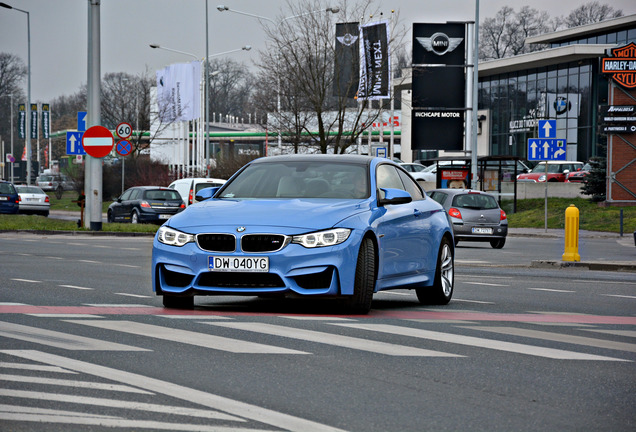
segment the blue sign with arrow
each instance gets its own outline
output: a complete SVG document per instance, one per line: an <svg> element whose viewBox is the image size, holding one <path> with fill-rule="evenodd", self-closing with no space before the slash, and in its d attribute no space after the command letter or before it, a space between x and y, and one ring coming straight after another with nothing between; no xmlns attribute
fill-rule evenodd
<svg viewBox="0 0 636 432"><path fill-rule="evenodd" d="M87 155L83 148L82 143L83 132L67 131L66 142L66 155Z"/></svg>
<svg viewBox="0 0 636 432"><path fill-rule="evenodd" d="M77 129L78 131L83 132L87 130L86 124L87 120L87 112L77 112Z"/></svg>
<svg viewBox="0 0 636 432"><path fill-rule="evenodd" d="M566 160L567 146L566 140L553 138L545 139L538 138L540 139L528 139L528 160L537 161Z"/></svg>
<svg viewBox="0 0 636 432"><path fill-rule="evenodd" d="M538 130L539 138L556 138L556 120L538 120Z"/></svg>

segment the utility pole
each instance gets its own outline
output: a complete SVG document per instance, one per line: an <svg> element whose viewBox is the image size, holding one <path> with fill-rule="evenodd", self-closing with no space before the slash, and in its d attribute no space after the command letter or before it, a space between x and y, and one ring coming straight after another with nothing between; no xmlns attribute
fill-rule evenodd
<svg viewBox="0 0 636 432"><path fill-rule="evenodd" d="M101 97L100 93L101 81L100 52L100 0L89 0L88 19L88 74L87 85L88 89L87 100L87 128L101 124L101 112L100 107ZM85 227L93 231L102 231L102 159L86 155L85 169L85 189L87 216L85 222Z"/></svg>

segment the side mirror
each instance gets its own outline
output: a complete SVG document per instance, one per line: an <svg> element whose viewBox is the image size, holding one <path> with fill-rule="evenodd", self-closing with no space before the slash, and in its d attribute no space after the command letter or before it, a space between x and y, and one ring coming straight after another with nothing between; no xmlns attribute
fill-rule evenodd
<svg viewBox="0 0 636 432"><path fill-rule="evenodd" d="M563 174L567 174L570 173L570 170L567 169L563 171Z"/></svg>
<svg viewBox="0 0 636 432"><path fill-rule="evenodd" d="M404 190L388 188L382 188L381 190L385 192L385 196L379 200L379 205L395 205L408 203L412 201L412 198L410 194Z"/></svg>
<svg viewBox="0 0 636 432"><path fill-rule="evenodd" d="M208 187L210 188L205 188L200 190L195 196L196 201L203 201L213 197L220 188L221 187Z"/></svg>

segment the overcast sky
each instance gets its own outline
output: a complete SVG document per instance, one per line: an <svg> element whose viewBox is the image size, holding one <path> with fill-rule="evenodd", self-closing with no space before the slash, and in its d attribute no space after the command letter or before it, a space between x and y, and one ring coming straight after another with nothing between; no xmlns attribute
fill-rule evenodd
<svg viewBox="0 0 636 432"><path fill-rule="evenodd" d="M169 64L193 60L187 56L162 50L148 48L151 43L192 53L201 58L205 55L205 0L101 0L101 73L122 72L138 74L147 69L153 72ZM87 80L87 34L88 0L2 0L14 7L29 11L31 28L32 102L49 102L57 96L74 94ZM242 51L231 54L232 58L250 65L259 58L257 50L263 48L264 33L258 20L229 12L218 12L216 8L221 3L233 9L276 19L286 16L286 0L208 0L209 15L210 55L250 45L254 47L251 52ZM475 0L384 0L378 3L382 12L388 14L394 9L399 12L402 24L410 29L414 23L474 20ZM0 7L0 51L19 55L27 64L27 27L26 14ZM526 0L522 3L547 12L552 17L564 15L587 1L573 0ZM480 0L480 19L494 16L503 5L510 5L518 11L520 0ZM636 13L636 0L602 0L629 15Z"/></svg>

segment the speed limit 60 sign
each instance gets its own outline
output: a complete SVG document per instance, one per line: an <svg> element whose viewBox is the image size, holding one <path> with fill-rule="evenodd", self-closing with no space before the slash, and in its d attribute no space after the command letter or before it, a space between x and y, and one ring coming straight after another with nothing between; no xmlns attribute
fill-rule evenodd
<svg viewBox="0 0 636 432"><path fill-rule="evenodd" d="M123 122L119 124L118 125L116 129L116 133L120 138L125 140L125 139L129 138L132 134L132 128L130 124L128 123Z"/></svg>

